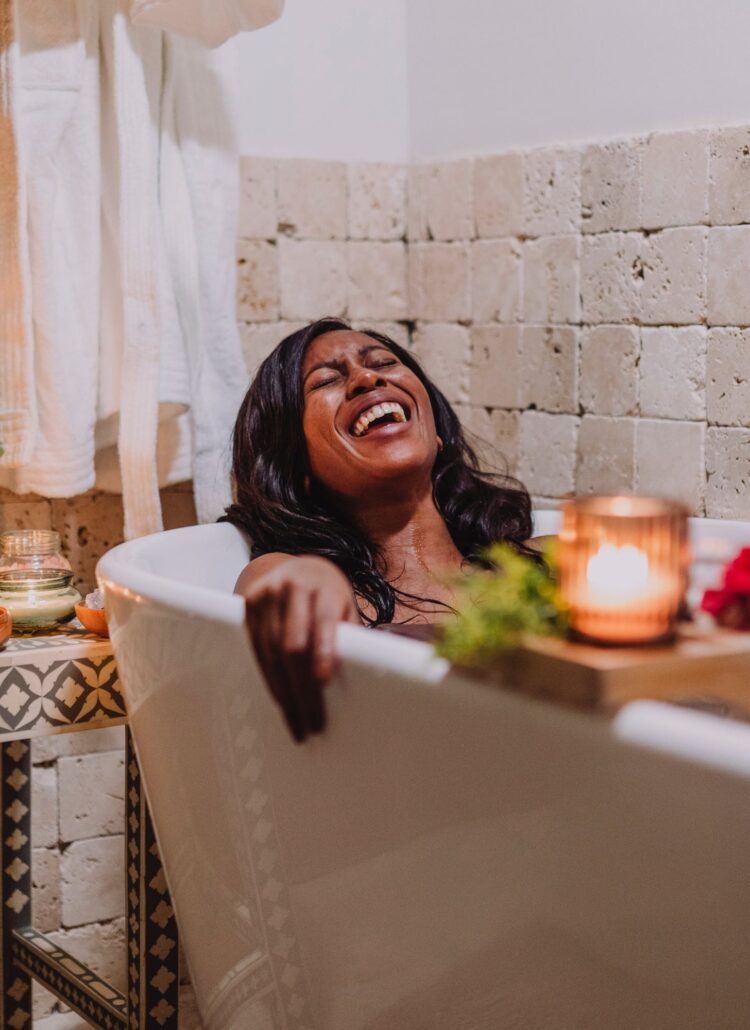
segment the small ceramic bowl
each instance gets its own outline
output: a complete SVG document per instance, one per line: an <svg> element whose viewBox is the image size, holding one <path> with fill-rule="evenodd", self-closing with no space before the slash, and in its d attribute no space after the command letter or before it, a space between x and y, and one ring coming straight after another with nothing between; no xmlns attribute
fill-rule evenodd
<svg viewBox="0 0 750 1030"><path fill-rule="evenodd" d="M75 605L75 613L81 623L88 631L103 637L108 637L109 635L105 610L96 608L90 608L82 604Z"/></svg>
<svg viewBox="0 0 750 1030"><path fill-rule="evenodd" d="M0 607L0 649L2 649L7 641L10 637L12 632L12 619L9 611L5 607Z"/></svg>

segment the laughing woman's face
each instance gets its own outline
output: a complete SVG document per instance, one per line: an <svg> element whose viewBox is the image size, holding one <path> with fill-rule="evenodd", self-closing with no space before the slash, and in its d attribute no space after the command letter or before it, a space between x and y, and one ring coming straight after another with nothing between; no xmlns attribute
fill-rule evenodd
<svg viewBox="0 0 750 1030"><path fill-rule="evenodd" d="M395 491L422 489L429 484L438 446L433 413L426 389L416 375L402 363L390 349L367 335L350 330L337 330L318 337L307 349L302 369L304 402L303 427L312 475L328 490L348 502L364 501L372 497L383 497L389 486Z"/></svg>

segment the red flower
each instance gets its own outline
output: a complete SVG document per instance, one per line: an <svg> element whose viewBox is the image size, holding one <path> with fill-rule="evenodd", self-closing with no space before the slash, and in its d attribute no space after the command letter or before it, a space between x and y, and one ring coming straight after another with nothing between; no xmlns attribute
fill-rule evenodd
<svg viewBox="0 0 750 1030"><path fill-rule="evenodd" d="M705 591L700 607L711 614L720 625L739 630L750 630L750 548L743 548L734 560L727 565L724 571L722 589Z"/></svg>
<svg viewBox="0 0 750 1030"><path fill-rule="evenodd" d="M737 594L750 594L750 548L743 548L732 562L725 569L723 582L725 589Z"/></svg>

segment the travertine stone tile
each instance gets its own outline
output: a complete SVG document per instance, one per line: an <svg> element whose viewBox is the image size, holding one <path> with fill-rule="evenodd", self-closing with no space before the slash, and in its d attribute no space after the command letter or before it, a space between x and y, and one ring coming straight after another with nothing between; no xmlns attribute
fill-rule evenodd
<svg viewBox="0 0 750 1030"><path fill-rule="evenodd" d="M285 319L301 319L309 321L326 316L342 316L346 311L348 287L346 245L342 243L279 239L281 316Z"/></svg>
<svg viewBox="0 0 750 1030"><path fill-rule="evenodd" d="M275 244L261 241L237 240L237 316L239 320L248 322L273 320L277 318L279 313L279 273L277 248Z"/></svg>
<svg viewBox="0 0 750 1030"><path fill-rule="evenodd" d="M428 190L432 166L428 164L411 164L407 170L407 236L410 241L424 241L428 239L428 220L427 216Z"/></svg>
<svg viewBox="0 0 750 1030"><path fill-rule="evenodd" d="M580 264L579 257L580 237L576 235L543 237L535 240L527 240L523 245L523 317L526 322L575 323L580 320Z"/></svg>
<svg viewBox="0 0 750 1030"><path fill-rule="evenodd" d="M240 194L238 234L240 238L266 240L276 239L278 221L276 203L275 163L272 158L240 157Z"/></svg>
<svg viewBox="0 0 750 1030"><path fill-rule="evenodd" d="M277 172L278 190L278 232L299 238L317 240L345 239L347 234L347 171L345 163L302 159L285 159L278 162Z"/></svg>
<svg viewBox="0 0 750 1030"><path fill-rule="evenodd" d="M643 272L640 254L643 238L637 233L606 233L601 235L586 237L582 239L581 273L582 318L584 322L592 324L635 322L640 313L640 290Z"/></svg>
<svg viewBox="0 0 750 1030"><path fill-rule="evenodd" d="M376 331L384 335L406 349L409 349L409 329L407 323L395 322L382 322L378 320L369 319L361 321L354 320L351 324L355 330L371 330Z"/></svg>
<svg viewBox="0 0 750 1030"><path fill-rule="evenodd" d="M742 330L735 328L711 329L708 335L708 355L706 380L707 418L709 422L727 426L750 426L750 330Z"/></svg>
<svg viewBox="0 0 750 1030"><path fill-rule="evenodd" d="M413 340L413 353L428 375L451 402L468 402L469 365L471 350L471 342L468 328L455 324L422 324L417 327Z"/></svg>
<svg viewBox="0 0 750 1030"><path fill-rule="evenodd" d="M124 918L117 918L106 922L102 921L70 929L64 929L51 935L53 942L68 951L121 992L126 989L127 963L123 961L123 956L126 952L126 928Z"/></svg>
<svg viewBox="0 0 750 1030"><path fill-rule="evenodd" d="M652 229L674 226L688 226L706 222L708 215L708 133L702 130L655 134L648 139L642 153L642 227Z"/></svg>
<svg viewBox="0 0 750 1030"><path fill-rule="evenodd" d="M472 288L472 318L478 322L497 321L507 323L517 322L521 316L521 244L515 239L503 240L477 240L471 246Z"/></svg>
<svg viewBox="0 0 750 1030"><path fill-rule="evenodd" d="M706 418L706 362L707 340L706 329L700 325L682 328L669 327L645 328L641 331L640 394L641 413L646 416L671 419L702 420Z"/></svg>
<svg viewBox="0 0 750 1030"><path fill-rule="evenodd" d="M706 435L706 516L711 517L747 520L750 510L750 430L735 428L709 428Z"/></svg>
<svg viewBox="0 0 750 1030"><path fill-rule="evenodd" d="M583 416L578 437L576 476L576 491L580 494L610 494L631 493L634 485L635 469L635 419L592 416Z"/></svg>
<svg viewBox="0 0 750 1030"><path fill-rule="evenodd" d="M750 126L717 129L711 133L710 158L709 214L711 223L715 225L731 225L750 221Z"/></svg>
<svg viewBox="0 0 750 1030"><path fill-rule="evenodd" d="M555 498L573 494L575 487L575 475L577 438L580 419L571 415L556 415L534 411L526 411L521 414L520 452L518 474L521 481L533 495Z"/></svg>
<svg viewBox="0 0 750 1030"><path fill-rule="evenodd" d="M750 226L715 227L709 230L708 247L708 325L750 325Z"/></svg>
<svg viewBox="0 0 750 1030"><path fill-rule="evenodd" d="M524 156L520 153L505 154L476 158L474 165L474 197L476 230L478 237L508 237L522 234L524 226Z"/></svg>
<svg viewBox="0 0 750 1030"><path fill-rule="evenodd" d="M62 926L71 927L112 919L123 914L125 901L123 888L125 871L124 866L125 849L122 835L74 841L61 855ZM96 884L96 890L91 889L91 884Z"/></svg>
<svg viewBox="0 0 750 1030"><path fill-rule="evenodd" d="M498 471L513 476L517 474L520 445L521 413L498 410L492 410L491 415L491 425L492 431L490 439L494 447L497 457L494 462L492 471Z"/></svg>
<svg viewBox="0 0 750 1030"><path fill-rule="evenodd" d="M51 762L63 755L75 755L88 754L103 751L113 751L123 749L125 744L125 729L121 725L83 732L73 732L38 738L32 741L32 760L35 765Z"/></svg>
<svg viewBox="0 0 750 1030"><path fill-rule="evenodd" d="M162 490L160 495L161 499L163 520L165 530L180 528L197 524L197 516L194 497L193 493L167 487Z"/></svg>
<svg viewBox="0 0 750 1030"><path fill-rule="evenodd" d="M386 163L353 163L348 166L348 191L349 235L351 239L388 240L402 239L406 232L406 211L407 177L406 168L402 165Z"/></svg>
<svg viewBox="0 0 750 1030"><path fill-rule="evenodd" d="M37 1014L35 1006L34 1013L34 1030L88 1030L90 1025L73 1011L61 1012L55 1012L40 1019ZM36 990L39 984L33 984L34 996L36 1000ZM44 993L54 1002L54 996L45 991Z"/></svg>
<svg viewBox="0 0 750 1030"><path fill-rule="evenodd" d="M261 363L284 338L304 327L307 321L286 322L278 321L276 322L248 324L240 323L238 327L244 358L248 372L251 378Z"/></svg>
<svg viewBox="0 0 750 1030"><path fill-rule="evenodd" d="M58 761L60 839L67 843L87 838L105 836L121 833L124 823L124 754L121 750L76 757L64 757Z"/></svg>
<svg viewBox="0 0 750 1030"><path fill-rule="evenodd" d="M467 441L477 455L483 471L501 475L514 475L517 461L518 444L520 428L520 416L519 412L491 411L483 407L472 406L465 404L457 404L454 409L461 421Z"/></svg>
<svg viewBox="0 0 750 1030"><path fill-rule="evenodd" d="M407 317L407 261L405 245L402 241L384 242L363 242L348 242L347 249L349 280L348 313L353 318L401 319Z"/></svg>
<svg viewBox="0 0 750 1030"><path fill-rule="evenodd" d="M638 414L638 365L640 354L639 330L633 326L615 325L604 325L584 329L581 338L580 369L580 402L585 412L605 416L624 416Z"/></svg>
<svg viewBox="0 0 750 1030"><path fill-rule="evenodd" d="M696 422L660 421L640 419L637 426L636 449L637 461L636 490L639 494L654 495L680 501L688 506L692 513L701 514L703 510L705 490L705 424Z"/></svg>
<svg viewBox="0 0 750 1030"><path fill-rule="evenodd" d="M674 228L650 235L643 241L642 254L641 321L645 324L694 324L704 321L706 308L706 272L707 228Z"/></svg>
<svg viewBox="0 0 750 1030"><path fill-rule="evenodd" d="M32 896L33 924L36 928L45 933L58 929L60 925L59 854L56 848L34 848L32 854Z"/></svg>
<svg viewBox="0 0 750 1030"><path fill-rule="evenodd" d="M572 233L579 232L581 223L581 151L568 149L536 149L528 152L525 157L524 222L526 235L533 236Z"/></svg>
<svg viewBox="0 0 750 1030"><path fill-rule="evenodd" d="M426 209L428 238L435 240L466 240L472 238L474 234L473 189L473 159L463 159L436 163L430 166L430 172L427 182Z"/></svg>
<svg viewBox="0 0 750 1030"><path fill-rule="evenodd" d="M36 768L32 781L32 846L45 848L58 845L58 784L57 769L53 766Z"/></svg>
<svg viewBox="0 0 750 1030"><path fill-rule="evenodd" d="M121 496L100 492L92 492L76 497L51 501L53 526L61 535L63 549L71 563L74 571L73 585L83 593L93 590L96 586L95 567L100 557L109 549L123 541L123 513Z"/></svg>
<svg viewBox="0 0 750 1030"><path fill-rule="evenodd" d="M52 1030L68 1030L68 1028L58 1028L52 1021L58 1018L56 1013L51 1015L57 1004L56 997L36 982L32 981L32 1014L34 1030L40 1027L45 1030L49 1027ZM88 1030L85 1022L81 1021L74 1030Z"/></svg>
<svg viewBox="0 0 750 1030"><path fill-rule="evenodd" d="M641 158L643 147L643 140L629 140L588 146L583 151L581 172L582 228L584 232L595 233L611 230L639 229L641 225Z"/></svg>
<svg viewBox="0 0 750 1030"><path fill-rule="evenodd" d="M540 326L524 326L521 330L521 349L520 353L521 385L520 407L524 408L531 407L544 411L578 413L577 380L578 342L576 329L564 327Z"/></svg>
<svg viewBox="0 0 750 1030"><path fill-rule="evenodd" d="M493 471L500 459L491 441L492 430L490 412L484 407L472 406L466 403L459 403L454 405L454 409L460 420L466 441L476 454L482 471Z"/></svg>
<svg viewBox="0 0 750 1030"><path fill-rule="evenodd" d="M471 360L469 390L471 405L488 407L519 408L520 386L520 365L519 361L520 327L491 325L492 326L474 326L471 331Z"/></svg>
<svg viewBox="0 0 750 1030"><path fill-rule="evenodd" d="M410 313L412 318L438 322L465 321L470 317L470 254L469 243L416 243L409 248L409 275Z"/></svg>
<svg viewBox="0 0 750 1030"><path fill-rule="evenodd" d="M51 529L51 509L50 502L32 495L9 495L13 500L0 500L0 532L18 529Z"/></svg>

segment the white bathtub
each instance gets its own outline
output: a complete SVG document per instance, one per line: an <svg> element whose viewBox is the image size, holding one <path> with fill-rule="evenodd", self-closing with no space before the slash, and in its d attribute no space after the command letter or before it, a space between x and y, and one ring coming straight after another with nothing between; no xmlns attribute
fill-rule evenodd
<svg viewBox="0 0 750 1030"><path fill-rule="evenodd" d="M116 547L99 563L112 637L183 942L205 1024L211 1030L714 1030L748 1030L750 1005L750 727L661 705L632 705L613 724L472 683L450 671L426 646L353 627L340 628L341 673L327 691L329 726L324 737L296 746L259 677L242 622L242 602L230 592L248 551L240 534L225 524L172 531ZM750 527L703 524L693 531L704 539L750 540Z"/></svg>

